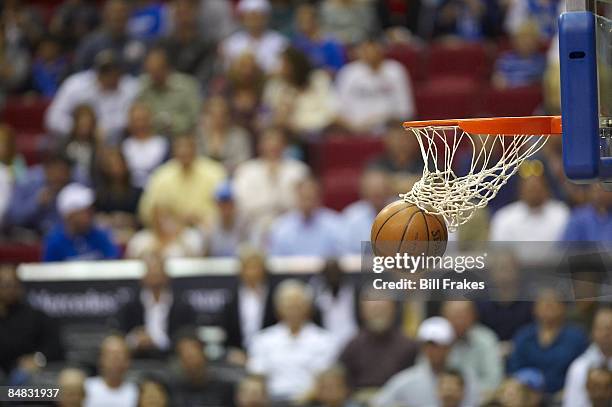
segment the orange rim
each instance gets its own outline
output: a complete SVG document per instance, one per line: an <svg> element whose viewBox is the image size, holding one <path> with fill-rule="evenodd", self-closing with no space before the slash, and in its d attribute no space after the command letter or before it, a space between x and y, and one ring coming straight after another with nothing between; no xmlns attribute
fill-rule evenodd
<svg viewBox="0 0 612 407"><path fill-rule="evenodd" d="M484 135L559 135L562 133L561 116L531 116L529 117L511 117L489 118L460 119L442 120L416 121L409 121L404 123L404 128L409 129L414 128L437 127L452 127L456 126L468 133Z"/></svg>

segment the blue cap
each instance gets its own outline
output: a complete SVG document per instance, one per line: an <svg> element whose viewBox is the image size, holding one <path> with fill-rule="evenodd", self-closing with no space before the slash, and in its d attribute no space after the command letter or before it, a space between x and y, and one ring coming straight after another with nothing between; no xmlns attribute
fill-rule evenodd
<svg viewBox="0 0 612 407"><path fill-rule="evenodd" d="M215 191L215 199L222 202L231 201L233 200L233 193L230 181L226 181L219 185Z"/></svg>
<svg viewBox="0 0 612 407"><path fill-rule="evenodd" d="M512 377L523 385L526 386L532 390L538 392L545 392L545 380L544 376L540 370L533 368L523 368L514 373Z"/></svg>

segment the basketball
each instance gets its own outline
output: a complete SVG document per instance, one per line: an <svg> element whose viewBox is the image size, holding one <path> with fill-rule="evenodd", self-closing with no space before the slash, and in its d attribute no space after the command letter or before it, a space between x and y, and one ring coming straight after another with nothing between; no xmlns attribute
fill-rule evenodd
<svg viewBox="0 0 612 407"><path fill-rule="evenodd" d="M397 253L417 256L423 254L430 256L440 256L444 254L448 238L448 234L444 219L440 216L427 213L415 205L406 202L401 199L388 205L380 211L376 217L371 230L371 241L375 254L379 255L392 256Z"/></svg>

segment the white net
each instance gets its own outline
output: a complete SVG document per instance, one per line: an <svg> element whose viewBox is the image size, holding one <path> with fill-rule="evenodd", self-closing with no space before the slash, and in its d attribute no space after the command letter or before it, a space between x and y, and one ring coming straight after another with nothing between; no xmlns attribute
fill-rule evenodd
<svg viewBox="0 0 612 407"><path fill-rule="evenodd" d="M400 195L405 201L416 205L426 212L443 216L450 232L454 232L461 225L469 221L477 209L485 207L491 199L495 197L500 189L517 170L521 163L540 149L547 141L547 135L479 135L467 133L457 126L440 127L430 126L410 129L418 139L424 162L424 169L422 178L414 184L413 188L405 194Z"/></svg>

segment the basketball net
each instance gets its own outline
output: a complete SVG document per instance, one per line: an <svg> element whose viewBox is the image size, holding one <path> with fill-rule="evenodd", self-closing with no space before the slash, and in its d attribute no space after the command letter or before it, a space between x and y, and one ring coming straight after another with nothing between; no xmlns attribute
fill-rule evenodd
<svg viewBox="0 0 612 407"><path fill-rule="evenodd" d="M449 232L455 232L459 226L469 221L477 209L486 207L489 201L494 198L502 187L518 169L522 162L542 148L548 139L548 135L520 135L469 134L458 126L427 126L425 127L409 127L418 140L424 162L423 176L416 182L410 191L399 196L405 201L413 204L429 213L444 216Z"/></svg>

